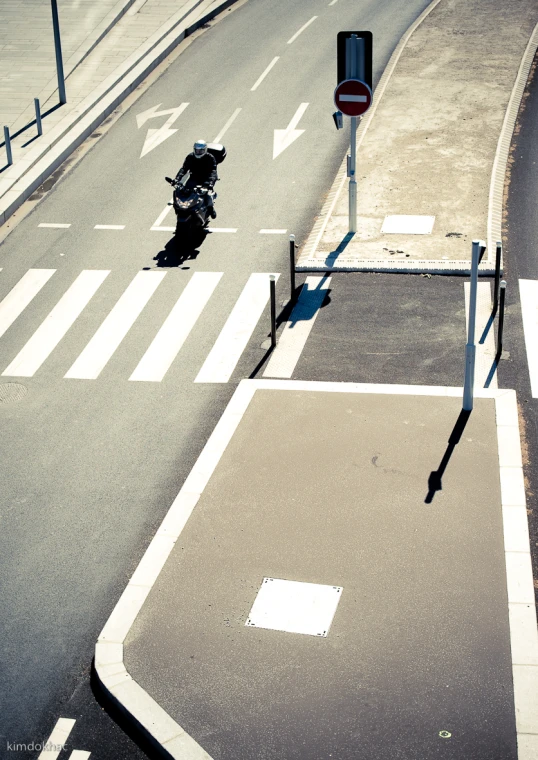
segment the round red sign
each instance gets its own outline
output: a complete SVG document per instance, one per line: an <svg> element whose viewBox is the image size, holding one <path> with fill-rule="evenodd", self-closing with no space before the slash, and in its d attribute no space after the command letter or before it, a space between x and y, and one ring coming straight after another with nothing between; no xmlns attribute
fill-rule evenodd
<svg viewBox="0 0 538 760"><path fill-rule="evenodd" d="M334 91L334 101L337 108L344 114L350 116L359 116L365 113L371 105L372 99L372 92L369 86L365 83L357 79L348 79L341 82Z"/></svg>

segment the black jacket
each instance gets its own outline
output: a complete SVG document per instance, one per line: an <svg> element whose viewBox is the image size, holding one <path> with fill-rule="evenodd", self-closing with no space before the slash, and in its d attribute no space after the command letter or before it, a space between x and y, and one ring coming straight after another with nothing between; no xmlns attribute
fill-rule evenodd
<svg viewBox="0 0 538 760"><path fill-rule="evenodd" d="M205 155L198 158L192 153L188 154L183 164L176 177L179 181L188 172L190 172L189 182L196 184L214 184L217 178L217 166L215 158L211 153L207 152Z"/></svg>

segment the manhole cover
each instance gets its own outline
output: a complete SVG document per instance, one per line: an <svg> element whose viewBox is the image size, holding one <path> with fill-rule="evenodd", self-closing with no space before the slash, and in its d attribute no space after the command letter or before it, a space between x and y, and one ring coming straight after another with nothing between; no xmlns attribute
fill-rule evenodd
<svg viewBox="0 0 538 760"><path fill-rule="evenodd" d="M16 383L7 383L3 384L0 384L0 404L3 403L16 402L21 400L26 394L28 390L26 386Z"/></svg>

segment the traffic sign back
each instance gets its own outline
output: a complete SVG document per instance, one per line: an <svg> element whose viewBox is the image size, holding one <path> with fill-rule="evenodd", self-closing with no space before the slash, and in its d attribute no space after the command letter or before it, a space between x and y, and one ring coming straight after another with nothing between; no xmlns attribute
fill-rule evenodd
<svg viewBox="0 0 538 760"><path fill-rule="evenodd" d="M339 84L347 78L346 67L346 40L354 35L363 40L364 48L364 69L363 80L372 90L372 63L373 41L373 35L371 31L342 31L337 34L337 84Z"/></svg>

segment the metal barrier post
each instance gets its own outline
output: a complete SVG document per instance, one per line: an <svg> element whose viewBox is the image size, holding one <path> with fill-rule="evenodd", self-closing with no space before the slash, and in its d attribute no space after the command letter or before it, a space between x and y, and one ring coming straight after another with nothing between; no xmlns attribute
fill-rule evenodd
<svg viewBox="0 0 538 760"><path fill-rule="evenodd" d="M293 300L296 288L295 281L295 268L296 264L295 259L295 235L291 234L289 238L290 267L290 296Z"/></svg>
<svg viewBox="0 0 538 760"><path fill-rule="evenodd" d="M475 356L476 352L475 339L475 328L478 278L478 267L480 252L482 245L480 240L473 240L472 247L471 281L468 326L468 333L465 356L465 370L463 400L463 411L471 411L473 407L475 365Z"/></svg>
<svg viewBox="0 0 538 760"><path fill-rule="evenodd" d="M499 315L498 327L497 350L497 354L500 356L502 352L503 330L504 326L505 294L506 292L506 281L502 280L500 284L500 292Z"/></svg>
<svg viewBox="0 0 538 760"><path fill-rule="evenodd" d="M51 6L55 48L58 87L60 104L66 104L65 80L64 76L62 55L59 22L58 15L57 0L51 0Z"/></svg>
<svg viewBox="0 0 538 760"><path fill-rule="evenodd" d="M7 165L10 166L14 163L13 162L11 144L9 129L7 126L4 126L4 136L5 144L7 159Z"/></svg>
<svg viewBox="0 0 538 760"><path fill-rule="evenodd" d="M277 342L276 335L276 280L275 275L270 275L270 291L271 313L271 347L275 348Z"/></svg>
<svg viewBox="0 0 538 760"><path fill-rule="evenodd" d="M42 131L42 124L40 108L40 103L38 98L34 98L34 104L35 108L36 120L37 132L38 136L42 136L43 132Z"/></svg>
<svg viewBox="0 0 538 760"><path fill-rule="evenodd" d="M493 310L494 314L497 310L499 301L499 293L500 271L502 251L502 243L498 241L496 244L496 253L495 274L494 287Z"/></svg>

